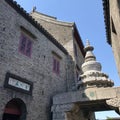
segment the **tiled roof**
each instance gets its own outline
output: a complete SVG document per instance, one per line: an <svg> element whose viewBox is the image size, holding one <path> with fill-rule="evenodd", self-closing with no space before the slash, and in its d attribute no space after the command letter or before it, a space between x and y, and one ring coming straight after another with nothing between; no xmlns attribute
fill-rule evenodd
<svg viewBox="0 0 120 120"><path fill-rule="evenodd" d="M107 41L111 46L111 36L110 23L110 15L109 11L110 13L109 6L109 0L101 0L103 1L103 5L104 19L106 32Z"/></svg>
<svg viewBox="0 0 120 120"><path fill-rule="evenodd" d="M32 18L33 17L28 14L30 13L27 13L19 4L18 5L16 1L10 0L4 0L13 8L22 16L28 21L42 33L54 44L63 52L66 54L68 54L67 50L59 43L58 42L50 33L46 30L36 21L34 20L36 19Z"/></svg>
<svg viewBox="0 0 120 120"><path fill-rule="evenodd" d="M59 25L63 27L63 28L66 27L72 27L73 30L74 28L73 32L74 30L74 35L76 38L76 40L79 46L81 53L82 51L83 56L85 56L84 47L82 40L77 29L77 27L75 23L73 22L65 22L57 20L57 18L43 14L37 11L32 11L34 12L29 13L34 16L34 14L40 19L43 21L45 21L45 25L47 21L47 23L52 23L52 25ZM55 36L55 34L51 34L53 35L54 38Z"/></svg>
<svg viewBox="0 0 120 120"><path fill-rule="evenodd" d="M74 22L66 22L58 20L57 21L57 17L50 16L39 12L37 11L33 11L29 14L31 14L31 16L35 14L39 17L39 19L52 23L64 26L70 26L70 27L74 25Z"/></svg>

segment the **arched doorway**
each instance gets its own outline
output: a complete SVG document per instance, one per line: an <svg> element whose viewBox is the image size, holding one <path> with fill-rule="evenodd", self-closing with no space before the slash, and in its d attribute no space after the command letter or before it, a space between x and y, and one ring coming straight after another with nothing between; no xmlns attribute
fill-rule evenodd
<svg viewBox="0 0 120 120"><path fill-rule="evenodd" d="M26 112L27 114L26 109L26 108L25 104L22 100L18 98L15 98L11 100L6 104L4 111L2 120L25 120L26 118Z"/></svg>

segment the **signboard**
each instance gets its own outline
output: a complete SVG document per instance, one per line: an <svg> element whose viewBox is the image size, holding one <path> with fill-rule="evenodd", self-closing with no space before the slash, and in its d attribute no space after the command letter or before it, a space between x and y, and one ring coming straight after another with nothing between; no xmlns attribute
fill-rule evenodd
<svg viewBox="0 0 120 120"><path fill-rule="evenodd" d="M10 73L7 73L6 76L4 87L16 90L16 91L23 92L28 94L32 94L32 90L33 84L32 82L20 77Z"/></svg>
<svg viewBox="0 0 120 120"><path fill-rule="evenodd" d="M9 78L8 83L10 85L24 90L29 91L30 89L30 85L26 83L20 81L12 78Z"/></svg>

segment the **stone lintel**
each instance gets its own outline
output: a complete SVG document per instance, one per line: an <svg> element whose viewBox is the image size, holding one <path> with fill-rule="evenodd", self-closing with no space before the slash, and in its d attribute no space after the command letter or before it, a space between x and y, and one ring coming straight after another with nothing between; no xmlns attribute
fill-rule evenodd
<svg viewBox="0 0 120 120"><path fill-rule="evenodd" d="M68 104L65 104L53 105L51 109L52 112L66 112L71 111L74 106L74 104L72 103Z"/></svg>
<svg viewBox="0 0 120 120"><path fill-rule="evenodd" d="M53 104L65 104L70 103L81 102L85 101L84 102L90 101L101 100L106 100L112 98L117 98L115 97L120 96L120 87L113 88L109 87L110 88L89 88L85 90L78 91L72 92L70 92L59 94L53 97Z"/></svg>

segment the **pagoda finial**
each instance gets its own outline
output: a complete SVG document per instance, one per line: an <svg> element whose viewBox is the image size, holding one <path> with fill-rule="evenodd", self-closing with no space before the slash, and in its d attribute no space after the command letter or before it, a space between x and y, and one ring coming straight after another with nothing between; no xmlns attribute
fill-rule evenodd
<svg viewBox="0 0 120 120"><path fill-rule="evenodd" d="M36 10L36 6L34 6L32 10L32 12L35 12Z"/></svg>
<svg viewBox="0 0 120 120"><path fill-rule="evenodd" d="M92 45L91 47L89 40L87 39L85 48L84 49L86 53L85 58L85 62L93 60L96 60L96 58L92 52L94 49Z"/></svg>
<svg viewBox="0 0 120 120"><path fill-rule="evenodd" d="M90 43L88 39L86 41L86 46L90 46Z"/></svg>

